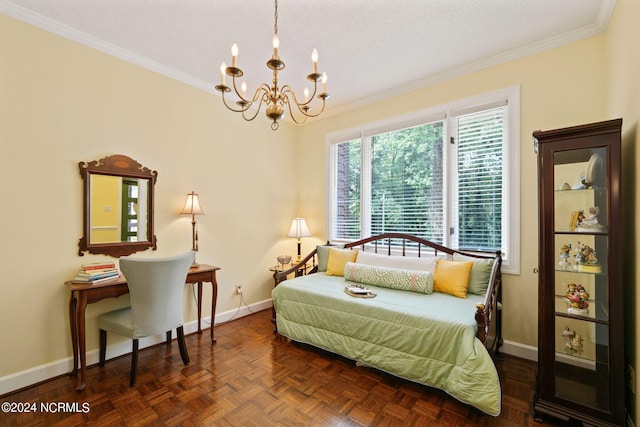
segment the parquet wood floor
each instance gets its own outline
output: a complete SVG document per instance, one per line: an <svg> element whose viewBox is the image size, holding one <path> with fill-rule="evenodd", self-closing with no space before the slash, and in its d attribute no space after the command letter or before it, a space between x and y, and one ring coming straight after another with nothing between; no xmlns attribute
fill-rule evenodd
<svg viewBox="0 0 640 427"><path fill-rule="evenodd" d="M90 366L85 392L75 392L75 378L65 375L0 398L0 402L22 402L36 405L36 413L0 413L0 426L69 426L84 425L107 426L202 426L449 426L564 426L570 424L547 418L543 424L534 422L531 407L534 390L535 363L511 357L496 363L502 383L502 411L499 417L488 416L440 391L399 379L371 368L358 367L351 361L306 345L293 343L271 331L270 309L216 327L217 344L210 345L207 334L193 334L186 337L191 364L183 366L175 339L170 350L163 344L140 351L137 387L129 388L130 355L107 361L106 367ZM69 405L45 414L40 405L56 408L58 402Z"/></svg>

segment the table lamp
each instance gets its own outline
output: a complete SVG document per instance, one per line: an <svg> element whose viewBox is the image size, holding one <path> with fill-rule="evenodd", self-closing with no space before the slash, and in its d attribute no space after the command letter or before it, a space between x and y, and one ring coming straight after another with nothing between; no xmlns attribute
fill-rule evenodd
<svg viewBox="0 0 640 427"><path fill-rule="evenodd" d="M297 237L297 262L301 261L301 237L307 237L312 235L308 227L304 218L297 217L292 220L291 226L287 236L290 237Z"/></svg>
<svg viewBox="0 0 640 427"><path fill-rule="evenodd" d="M180 213L183 214L190 214L192 217L192 250L197 253L198 250L198 239L197 224L195 219L195 215L203 215L204 213L199 203L198 194L192 191L192 192L188 194L184 207ZM194 257L192 268L199 266Z"/></svg>

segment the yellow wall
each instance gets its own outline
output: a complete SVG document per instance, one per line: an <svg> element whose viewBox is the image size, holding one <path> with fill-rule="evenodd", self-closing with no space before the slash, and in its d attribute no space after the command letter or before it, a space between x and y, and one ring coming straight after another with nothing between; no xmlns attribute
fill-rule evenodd
<svg viewBox="0 0 640 427"><path fill-rule="evenodd" d="M94 243L105 243L120 242L121 205L122 177L95 174L91 176L90 189L91 199L90 204L93 208L90 214L90 222L91 226L90 233L89 242Z"/></svg>
<svg viewBox="0 0 640 427"><path fill-rule="evenodd" d="M625 308L625 328L627 362L633 366L636 372L636 384L640 379L637 374L640 367L640 342L637 338L637 332L640 328L640 321L637 308L640 304L640 295L636 289L640 276L640 255L636 247L640 238L636 221L640 208L637 166L640 160L640 153L637 148L640 143L639 123L640 119L640 58L637 41L640 40L640 3L636 0L617 0L616 4L606 37L606 53L605 61L607 65L605 82L607 97L607 112L612 117L623 117L623 213L625 225L625 252L622 256L625 269L625 277L624 290L627 304ZM638 408L640 408L640 389L636 388L636 393L627 395L627 408L635 425L638 425Z"/></svg>
<svg viewBox="0 0 640 427"><path fill-rule="evenodd" d="M301 168L307 172L299 178L301 187L305 189L300 196L304 217L318 224L317 228L324 229L327 172L325 134L363 123L430 107L515 85L521 85L521 125L520 144L521 158L519 166L521 173L521 236L520 241L521 275L505 275L503 289L504 311L504 339L520 345L537 347L537 276L533 273L538 261L536 156L533 151L532 132L538 129L550 129L606 119L603 78L604 72L603 56L604 38L599 36L492 68L368 106L355 111L328 118L305 126L300 130Z"/></svg>
<svg viewBox="0 0 640 427"><path fill-rule="evenodd" d="M234 284L243 284L245 301L250 304L269 299L272 281L268 268L275 264L277 254L295 252L295 241L285 237L292 218L297 215L297 181L294 176L295 130L284 122L277 133L270 130L268 119L261 117L249 123L224 108L219 97L215 96L0 14L0 159L0 192L2 196L0 252L0 344L0 378L72 356L67 308L69 295L63 283L73 278L81 263L99 260L106 257L91 255L79 257L77 244L82 232L82 181L78 169L78 162L96 160L111 154L125 154L158 173L155 204L155 230L158 240L157 255L170 255L191 249L191 217L179 214L189 191L198 191L205 215L198 217L200 245L198 261L222 266L219 276L218 312L235 311L241 301L234 293ZM94 351L98 345L96 315L129 302L127 296L90 305L87 311L87 348ZM186 320L198 318L190 288L185 287ZM210 286L205 286L205 301L210 300ZM205 303L203 316L211 315Z"/></svg>

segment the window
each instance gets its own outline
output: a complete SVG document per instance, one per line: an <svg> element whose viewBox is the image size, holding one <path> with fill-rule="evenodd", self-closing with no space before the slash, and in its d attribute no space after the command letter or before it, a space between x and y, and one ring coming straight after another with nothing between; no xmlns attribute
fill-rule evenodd
<svg viewBox="0 0 640 427"><path fill-rule="evenodd" d="M138 179L128 178L122 178L122 201L121 224L121 242L138 242L138 216L136 211L138 203Z"/></svg>
<svg viewBox="0 0 640 427"><path fill-rule="evenodd" d="M412 234L448 246L470 251L503 251L505 272L519 273L519 174L517 165L519 161L519 96L517 87L508 90L417 113L411 116L374 124L329 137L331 176L329 208L329 236L332 241L350 241L387 232L402 232Z"/></svg>
<svg viewBox="0 0 640 427"><path fill-rule="evenodd" d="M453 139L457 146L457 201L457 234L457 247L467 250L495 251L502 248L502 201L504 196L503 175L503 148L505 144L505 118L507 107L503 106L456 117L456 125L457 137Z"/></svg>

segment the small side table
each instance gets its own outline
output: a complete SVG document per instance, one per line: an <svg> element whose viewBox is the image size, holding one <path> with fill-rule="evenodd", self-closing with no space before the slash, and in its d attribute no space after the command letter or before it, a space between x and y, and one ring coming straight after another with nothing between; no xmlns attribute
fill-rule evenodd
<svg viewBox="0 0 640 427"><path fill-rule="evenodd" d="M290 275L288 277L297 277L305 275L314 267L311 263L308 263L295 270L294 274ZM275 274L289 269L293 267L293 263L283 266L279 264L268 269Z"/></svg>

